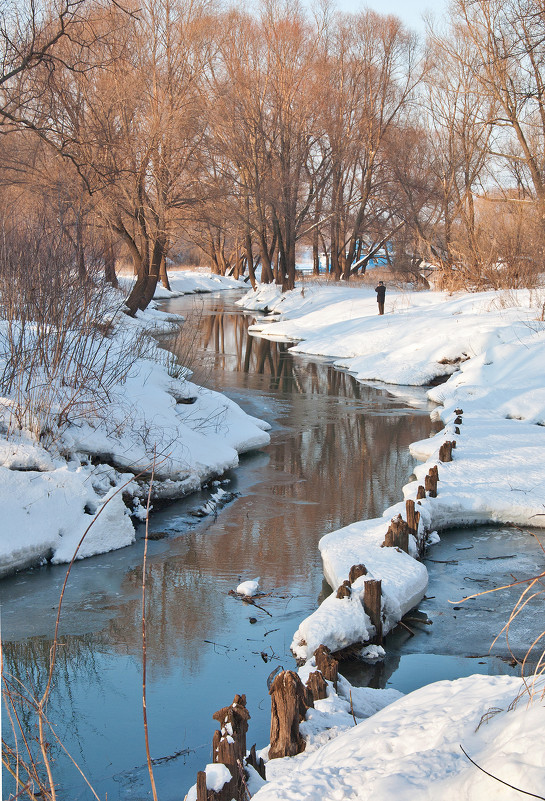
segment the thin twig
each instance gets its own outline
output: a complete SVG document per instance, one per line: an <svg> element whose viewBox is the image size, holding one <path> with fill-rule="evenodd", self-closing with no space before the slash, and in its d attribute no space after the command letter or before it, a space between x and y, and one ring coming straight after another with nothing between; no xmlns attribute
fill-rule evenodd
<svg viewBox="0 0 545 801"><path fill-rule="evenodd" d="M521 789L505 781L490 773L483 768L474 761L467 753L464 749L460 743L460 748L468 760L476 767L488 776L494 780L516 791L527 795L535 798L542 799L542 801L545 801L545 797Z"/></svg>
<svg viewBox="0 0 545 801"><path fill-rule="evenodd" d="M406 625L402 620L398 621L398 625L399 625L403 628L409 633L411 637L414 637L415 635L414 631L412 631L410 627Z"/></svg>
<svg viewBox="0 0 545 801"><path fill-rule="evenodd" d="M531 583L545 577L545 572L542 572L537 576L527 579L516 581L510 584L479 592L465 597L457 601L448 600L448 603L455 604L462 603L469 599L478 597L485 594L488 594L513 587ZM474 580L478 581L475 579L470 579Z"/></svg>
<svg viewBox="0 0 545 801"><path fill-rule="evenodd" d="M149 738L147 716L146 691L146 583L147 553L149 537L149 515L151 503L151 495L154 477L155 467L155 448L147 501L146 512L145 540L142 571L142 693L143 713L145 744L148 767L153 797L154 801L157 801L157 794L154 777L153 768L149 745Z"/></svg>
<svg viewBox="0 0 545 801"><path fill-rule="evenodd" d="M357 725L357 721L355 715L353 707L353 703L351 689L349 693L350 701L350 710L354 721L354 725Z"/></svg>

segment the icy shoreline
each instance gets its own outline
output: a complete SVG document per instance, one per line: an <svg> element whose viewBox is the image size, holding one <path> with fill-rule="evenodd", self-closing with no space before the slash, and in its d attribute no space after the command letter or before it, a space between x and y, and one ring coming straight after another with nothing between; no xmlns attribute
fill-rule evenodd
<svg viewBox="0 0 545 801"><path fill-rule="evenodd" d="M93 419L75 419L45 448L29 431L10 431L9 414L11 399L5 398L0 406L3 417L0 438L0 506L4 520L0 532L0 578L51 559L55 563L69 562L85 530L93 523L78 552L78 559L124 547L135 541L134 518L143 520L150 477L154 467L153 499L169 499L184 496L238 464L238 454L269 444L268 423L249 416L222 394L198 386L190 381L190 370L171 369L167 352L159 348L152 335L177 328L181 319L161 312L153 306L133 319L118 312L112 339L124 337L123 343L145 338L145 354L135 359L128 376L110 391L111 403ZM174 293L239 288L238 281L186 271L171 276Z"/></svg>
<svg viewBox="0 0 545 801"><path fill-rule="evenodd" d="M425 385L437 378L450 375L450 379L428 391L428 397L440 405L433 413L442 419L445 427L431 439L411 444L411 453L423 462L415 468L416 480L404 486L404 500L415 498L429 468L438 465L439 481L437 496L416 501L422 536L456 526L492 523L545 526L545 482L541 459L545 448L545 382L540 367L545 361L545 323L539 320L541 305L539 295L522 290L505 295L493 292L451 295L434 292L388 292L385 317L378 317L373 289L336 286L309 286L282 295L277 287L265 286L237 301L246 308L270 310L275 321L262 320L250 329L255 335L294 342L292 351L336 358L335 365L352 371L362 381L388 380L393 392L403 392L402 384ZM427 574L422 564L394 549L381 547L391 519L399 514L405 519L405 502L400 501L374 520L361 521L325 535L320 542L325 577L334 591L347 579L352 564L365 563L368 575L355 583L351 598L330 597L297 628L291 648L299 659L308 659L321 642L334 651L371 638L375 629L360 605L364 582L370 578L383 580L385 633L426 594ZM446 441L457 441L452 462L439 461L439 447ZM410 553L416 555L416 543L411 536ZM454 410L463 409L462 418Z"/></svg>
<svg viewBox="0 0 545 801"><path fill-rule="evenodd" d="M452 376L427 394L443 408L434 411L446 426L431 439L412 444L411 453L423 462L415 469L416 480L404 486L404 499L414 499L430 467L439 465L438 495L417 500L421 534L461 525L514 522L520 525L545 526L545 480L541 464L545 443L545 382L541 367L545 362L545 324L540 319L543 300L533 292L460 294L389 292L385 316L378 319L373 289L307 286L282 295L270 285L241 299L240 306L273 312L276 321L253 326L255 335L293 342L293 351L328 356L363 380L388 382L396 394L403 384L424 385L439 377ZM526 791L539 791L545 761L533 752L532 739L545 723L545 713L541 705L511 707L522 686L517 679L476 676L424 687L340 735L331 718L333 741L316 750L312 747L294 758L268 762L266 783L253 797L288 801L329 797L390 800L436 798L439 786L442 799L516 798L519 791L496 782L494 776ZM334 590L347 578L351 564L365 563L369 573L353 584L351 597L338 599L333 594L299 626L291 646L295 654L307 662L299 672L308 671L314 649L322 642L334 650L372 638L375 631L361 604L363 584L369 578L382 579L385 632L392 628L408 609L417 604L426 591L427 571L422 564L393 548L380 548L391 518L406 511L404 501L384 511L383 518L358 522L325 535L320 542L325 578ZM439 448L444 441L457 441L451 462L439 462ZM493 777L480 773L460 750L461 741ZM489 708L496 708L494 721L475 731L482 717L487 722ZM341 700L330 686L327 700L334 710ZM327 709L321 735L327 738ZM419 747L420 732L427 732ZM307 720L317 716L310 709Z"/></svg>

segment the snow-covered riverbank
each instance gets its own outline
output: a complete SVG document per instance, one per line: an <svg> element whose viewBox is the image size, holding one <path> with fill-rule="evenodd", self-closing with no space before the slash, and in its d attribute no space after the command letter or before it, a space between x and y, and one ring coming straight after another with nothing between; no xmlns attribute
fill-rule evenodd
<svg viewBox="0 0 545 801"><path fill-rule="evenodd" d="M129 373L109 389L110 403L91 417L75 418L48 442L40 442L28 430L15 430L10 414L12 398L0 398L0 505L3 521L0 531L0 577L50 558L55 562L69 562L81 537L96 517L78 553L79 558L123 547L134 541L135 532L131 517L141 518L145 513L140 501L144 498L155 458L154 499L176 498L199 488L205 482L238 464L238 454L268 444L267 423L249 416L225 396L192 384L190 371L183 371L150 335L177 328L181 321L152 308L132 319L118 311L107 346L139 349L142 355L133 357ZM237 282L196 273L173 274L172 283L177 292L199 291L237 288ZM121 298L111 301L114 308Z"/></svg>
<svg viewBox="0 0 545 801"><path fill-rule="evenodd" d="M545 478L542 467L545 439L545 323L541 322L543 298L531 292L462 294L387 292L386 315L379 317L373 288L306 286L281 296L276 287L264 287L239 301L245 308L266 309L278 315L277 321L254 326L254 333L276 340L295 341L293 351L331 357L363 381L388 381L394 393L404 394L403 385L424 385L438 378L451 376L447 382L431 389L428 396L440 405L436 412L446 427L432 439L412 444L411 451L424 462L415 470L417 480L405 486L404 497L413 499L431 465L439 465L438 497L420 500L420 524L431 536L435 530L472 523L507 522L535 526L545 526ZM460 750L461 744L478 764L500 779L530 793L540 790L545 762L534 750L533 740L545 722L545 713L538 703L526 712L526 695L514 710L509 708L520 688L519 680L481 676L430 685L393 704L316 751L287 760L272 760L266 769L269 782L254 796L258 799L378 798L388 799L513 799L521 794L479 771ZM374 630L360 603L364 582L369 578L382 579L386 631L426 593L426 571L422 564L392 548L380 548L392 516L405 513L404 502L385 510L382 518L360 522L323 536L320 545L326 579L334 589L346 579L351 565L363 562L370 572L355 583L351 597L338 599L333 594L298 628L291 647L299 657L307 660L320 642L337 649L372 636ZM456 439L452 462L438 462L439 445ZM496 715L476 731L482 716L495 707ZM463 409L462 422L455 423L457 409Z"/></svg>

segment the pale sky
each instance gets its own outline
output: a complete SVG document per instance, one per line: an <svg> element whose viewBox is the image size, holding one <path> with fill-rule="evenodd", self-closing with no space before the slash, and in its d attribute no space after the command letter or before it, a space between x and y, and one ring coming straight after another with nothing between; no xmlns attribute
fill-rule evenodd
<svg viewBox="0 0 545 801"><path fill-rule="evenodd" d="M445 12L447 7L447 0L336 0L336 5L339 10L350 12L360 10L366 7L384 14L392 13L401 18L406 25L420 33L424 32L423 14L430 12L439 19Z"/></svg>

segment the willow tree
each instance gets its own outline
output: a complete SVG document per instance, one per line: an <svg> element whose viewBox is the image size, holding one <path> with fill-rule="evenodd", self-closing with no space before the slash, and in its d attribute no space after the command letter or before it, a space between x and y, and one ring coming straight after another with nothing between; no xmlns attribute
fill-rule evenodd
<svg viewBox="0 0 545 801"><path fill-rule="evenodd" d="M162 0L143 3L136 14L126 15L113 6L101 22L106 31L101 40L103 68L76 73L57 70L52 79L57 136L78 167L95 202L95 210L101 224L121 240L133 261L136 280L126 302L130 314L146 307L152 298L161 273L166 276L165 264L173 238L177 236L189 208L197 201L196 185L201 142L205 125L202 82L209 60L213 29L206 0Z"/></svg>

